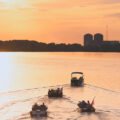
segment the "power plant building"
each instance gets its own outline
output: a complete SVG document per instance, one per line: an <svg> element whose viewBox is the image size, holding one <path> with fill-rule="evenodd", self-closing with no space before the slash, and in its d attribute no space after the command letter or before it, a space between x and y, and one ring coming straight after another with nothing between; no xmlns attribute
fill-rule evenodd
<svg viewBox="0 0 120 120"><path fill-rule="evenodd" d="M94 35L94 41L96 41L98 43L102 43L103 41L103 35L99 33L98 33Z"/></svg>
<svg viewBox="0 0 120 120"><path fill-rule="evenodd" d="M88 33L89 34L85 34L84 37L84 47L101 47L103 45L107 45L105 44L110 45L112 45L120 43L119 41L104 41L104 36L100 33L96 33L93 38L93 35Z"/></svg>
<svg viewBox="0 0 120 120"><path fill-rule="evenodd" d="M93 35L88 33L89 34L85 34L84 37L84 46L86 47L91 46L91 45L93 41Z"/></svg>

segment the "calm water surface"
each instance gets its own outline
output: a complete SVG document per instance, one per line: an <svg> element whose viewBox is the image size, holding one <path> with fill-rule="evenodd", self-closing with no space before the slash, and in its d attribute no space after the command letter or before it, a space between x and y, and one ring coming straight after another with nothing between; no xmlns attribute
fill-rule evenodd
<svg viewBox="0 0 120 120"><path fill-rule="evenodd" d="M37 52L39 53L34 53L28 52L30 53L0 53L0 83L0 92L15 90L31 88L32 88L55 85L68 84L70 83L70 76L71 72L75 71L79 71L84 72L85 78L85 82L86 84L90 84L101 87L113 90L120 90L120 53L71 53L73 52L67 53L43 53Z"/></svg>
<svg viewBox="0 0 120 120"><path fill-rule="evenodd" d="M120 53L86 53L80 52L76 53L72 52L64 53L44 53L38 52L34 53L30 52L26 53L0 53L0 116L2 120L31 120L29 113L32 105L36 102L40 103L44 101L48 105L48 109L49 115L47 120L80 120L78 119L85 120L119 120L120 118L120 58ZM92 114L82 114L77 111L77 102L83 99L88 100L92 100L95 95L95 101L96 113ZM85 86L81 88L71 88L69 84L70 84L70 79L71 75L70 74L74 71L79 71L84 73L85 77ZM64 87L64 95L63 99L48 99L47 94L48 89L52 87L56 87L59 85Z"/></svg>

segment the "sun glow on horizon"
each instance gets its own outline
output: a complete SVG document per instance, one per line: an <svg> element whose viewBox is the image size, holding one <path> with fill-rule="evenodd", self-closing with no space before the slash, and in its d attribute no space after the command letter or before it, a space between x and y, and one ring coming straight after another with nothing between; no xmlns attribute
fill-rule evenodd
<svg viewBox="0 0 120 120"><path fill-rule="evenodd" d="M0 2L6 3L9 4L19 3L21 1L19 0L0 0Z"/></svg>
<svg viewBox="0 0 120 120"><path fill-rule="evenodd" d="M24 6L25 4L26 3L22 0L0 0L0 3L2 3L10 9L15 7Z"/></svg>
<svg viewBox="0 0 120 120"><path fill-rule="evenodd" d="M54 42L59 43L63 42L68 43L83 43L83 35L89 32L90 33L94 34L95 33L101 33L105 35L106 33L106 25L109 25L109 36L110 40L120 40L120 36L119 33L120 29L119 25L120 7L119 9L120 4L119 0L112 0L108 1L102 0L103 1L99 0L88 1L90 0L83 1L75 0L77 1L71 0L72 1L64 0L60 0L62 1L56 0L4 0L0 0L0 16L1 20L0 25L2 29L0 30L1 35L0 39L2 40L19 39L33 39L42 42Z"/></svg>

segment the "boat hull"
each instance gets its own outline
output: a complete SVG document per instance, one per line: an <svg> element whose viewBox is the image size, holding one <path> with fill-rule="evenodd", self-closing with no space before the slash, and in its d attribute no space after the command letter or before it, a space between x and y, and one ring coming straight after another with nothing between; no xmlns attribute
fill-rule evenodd
<svg viewBox="0 0 120 120"><path fill-rule="evenodd" d="M71 80L71 86L83 86L83 79L82 81L76 80L72 81L74 80Z"/></svg>
<svg viewBox="0 0 120 120"><path fill-rule="evenodd" d="M95 109L94 108L90 109L85 108L81 108L81 112L95 112Z"/></svg>
<svg viewBox="0 0 120 120"><path fill-rule="evenodd" d="M55 97L59 98L63 97L63 96L62 92L61 94L48 94L48 97Z"/></svg>
<svg viewBox="0 0 120 120"><path fill-rule="evenodd" d="M31 117L34 117L32 118L37 117L47 117L47 111L31 111L30 113Z"/></svg>

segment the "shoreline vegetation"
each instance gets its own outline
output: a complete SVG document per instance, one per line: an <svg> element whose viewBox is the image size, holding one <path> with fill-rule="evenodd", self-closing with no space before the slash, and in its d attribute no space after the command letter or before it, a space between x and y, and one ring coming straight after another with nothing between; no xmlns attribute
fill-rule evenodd
<svg viewBox="0 0 120 120"><path fill-rule="evenodd" d="M11 40L7 41L0 41L0 52L120 52L120 43L112 44L104 44L100 46L97 46L85 47L80 44L76 43L71 44L59 43L60 44L52 43L45 43L32 40Z"/></svg>

